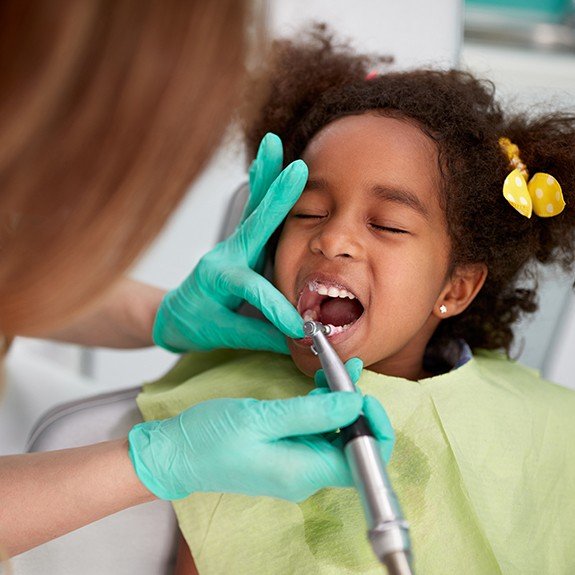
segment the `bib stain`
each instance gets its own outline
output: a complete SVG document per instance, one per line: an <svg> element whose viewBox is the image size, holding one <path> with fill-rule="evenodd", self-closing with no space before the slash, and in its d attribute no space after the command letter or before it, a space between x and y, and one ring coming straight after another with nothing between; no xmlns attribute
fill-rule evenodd
<svg viewBox="0 0 575 575"><path fill-rule="evenodd" d="M324 489L299 505L304 517L305 540L310 550L319 562L340 567L359 573L368 572L379 566L367 538L367 528L359 496L355 489ZM421 515L425 508L425 489L430 477L430 466L427 458L414 441L401 432L397 432L396 442L389 471L390 479L408 520L413 517Z"/></svg>

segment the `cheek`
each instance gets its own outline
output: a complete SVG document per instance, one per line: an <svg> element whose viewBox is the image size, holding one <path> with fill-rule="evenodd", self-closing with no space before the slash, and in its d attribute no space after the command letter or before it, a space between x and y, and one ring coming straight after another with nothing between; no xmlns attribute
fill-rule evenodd
<svg viewBox="0 0 575 575"><path fill-rule="evenodd" d="M436 253L436 252L429 255L421 265L422 273L421 277L425 277L428 278L426 285L430 298L435 299L444 287L448 278L449 264L447 252Z"/></svg>
<svg viewBox="0 0 575 575"><path fill-rule="evenodd" d="M295 265L294 250L288 234L282 233L279 239L274 260L274 283L281 291L288 287L288 280L294 277Z"/></svg>
<svg viewBox="0 0 575 575"><path fill-rule="evenodd" d="M426 294L428 298L435 298L443 287L448 270L448 250L437 249L434 245L416 251L409 256L402 255L399 261L395 261L396 267L387 279L393 282L395 277L397 283L396 288L404 290L403 295L411 293L417 294L420 298Z"/></svg>

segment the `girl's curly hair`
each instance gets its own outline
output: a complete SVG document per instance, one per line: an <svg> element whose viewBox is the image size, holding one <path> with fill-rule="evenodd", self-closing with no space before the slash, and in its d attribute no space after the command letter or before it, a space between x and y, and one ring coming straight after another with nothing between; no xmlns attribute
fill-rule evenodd
<svg viewBox="0 0 575 575"><path fill-rule="evenodd" d="M503 349L509 352L513 339L513 325L522 315L537 310L537 263L558 264L570 272L575 258L575 114L555 113L537 117L529 113L506 115L495 99L495 86L464 71L426 69L385 73L367 77L369 71L384 59L355 54L348 46L336 43L324 26L317 26L299 42L280 40L274 43L270 60L252 81L250 106L244 114L244 132L250 156L255 156L259 142L266 132L275 132L284 142L286 164L300 157L311 138L326 125L341 117L375 111L380 114L410 120L436 143L442 183L440 202L444 208L452 247L452 266L484 262L488 269L487 280L472 304L461 314L441 322L429 345L438 347L455 338L464 338L472 348ZM502 196L502 184L510 170L509 162L497 142L503 135L519 146L522 160L530 171L550 173L561 183L567 206L560 215L550 218L533 217L529 220L515 212Z"/></svg>

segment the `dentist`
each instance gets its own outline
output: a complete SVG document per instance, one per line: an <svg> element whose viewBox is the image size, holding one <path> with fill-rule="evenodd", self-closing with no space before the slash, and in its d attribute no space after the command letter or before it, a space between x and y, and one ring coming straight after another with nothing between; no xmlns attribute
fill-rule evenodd
<svg viewBox="0 0 575 575"><path fill-rule="evenodd" d="M282 171L281 143L272 136L266 137L250 173L251 196L241 225L232 237L206 256L181 286L169 293L121 277L167 221L217 145L234 109L248 47L255 52L259 26L246 26L263 18L246 0L8 0L0 4L0 327L5 353L13 336L30 335L89 345L124 348L157 345L179 352L227 347L286 351L284 336L302 337L301 319L283 297L258 274L265 243L301 193L308 175L304 163L296 162ZM342 452L320 434L351 423L362 409L360 394L318 394L283 401L217 400L198 405L172 420L139 424L124 439L59 451L0 457L0 543L12 556L122 509L157 498L174 499L195 491L213 490L279 497L299 502L325 486L352 485ZM261 309L270 322L240 317L234 312L244 299Z"/></svg>

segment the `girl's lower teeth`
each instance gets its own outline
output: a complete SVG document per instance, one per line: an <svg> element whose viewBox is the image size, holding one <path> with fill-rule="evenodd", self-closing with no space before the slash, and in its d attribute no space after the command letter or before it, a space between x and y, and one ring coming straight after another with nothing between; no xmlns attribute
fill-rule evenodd
<svg viewBox="0 0 575 575"><path fill-rule="evenodd" d="M327 324L330 329L330 332L326 336L330 337L339 333L341 333L346 330L352 325L348 324L343 326L334 326L330 324Z"/></svg>
<svg viewBox="0 0 575 575"><path fill-rule="evenodd" d="M331 324L327 324L330 330L328 337L341 333L349 328L353 324L349 324L342 326L335 326ZM317 313L312 310L306 310L303 315L304 321L317 321Z"/></svg>

